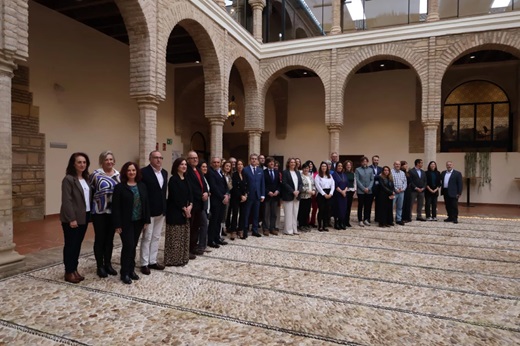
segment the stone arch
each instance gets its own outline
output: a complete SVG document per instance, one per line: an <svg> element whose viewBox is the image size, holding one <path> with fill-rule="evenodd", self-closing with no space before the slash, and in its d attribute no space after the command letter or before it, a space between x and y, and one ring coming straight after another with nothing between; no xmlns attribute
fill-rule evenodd
<svg viewBox="0 0 520 346"><path fill-rule="evenodd" d="M277 78L286 72L295 69L302 68L310 70L316 73L323 85L325 97L325 123L330 124L330 89L329 91L330 70L328 65L324 64L318 59L311 58L304 55L294 55L292 56L288 56L271 61L262 69L262 75L260 81L261 91L259 97L259 105L263 111L265 108L265 99L270 86ZM259 128L264 129L265 117L262 110L262 119L254 120L259 122Z"/></svg>
<svg viewBox="0 0 520 346"><path fill-rule="evenodd" d="M337 90L341 90L341 94L337 96L337 107L334 114L343 122L343 118L344 96L347 84L359 68L371 62L383 59L389 59L398 61L407 65L415 71L421 85L421 90L422 98L425 99L428 94L427 85L428 67L427 56L427 52L422 55L415 51L401 44L396 44L392 43L388 44L365 47L348 56L347 61L338 67L337 76L337 80L343 85ZM424 118L427 114L427 102L422 102L421 118Z"/></svg>
<svg viewBox="0 0 520 346"><path fill-rule="evenodd" d="M512 54L515 56L520 58L520 32L492 31L494 32L487 32L474 34L463 39L459 39L449 46L449 49L443 52L438 60L437 67L438 76L442 80L448 68L459 58L464 55L481 50L486 49L501 50Z"/></svg>
<svg viewBox="0 0 520 346"><path fill-rule="evenodd" d="M255 120L259 114L258 87L257 78L251 62L241 55L240 57L235 58L232 64L230 64L226 72L225 79L225 85L229 86L229 80L230 80L232 65L236 66L241 78L244 89L245 101L245 129L254 128ZM227 86L226 88L226 94L230 94Z"/></svg>
<svg viewBox="0 0 520 346"><path fill-rule="evenodd" d="M176 25L181 25L192 37L198 49L201 56L205 79L205 112L206 116L222 116L227 113L227 105L224 99L222 90L228 89L224 83L222 63L223 60L214 46L224 46L224 32L216 28L216 24L209 17L198 10L187 1L171 3L168 7L161 11L159 22L160 28L158 39L158 55L157 59L158 71L158 83L160 83L161 87L165 87L166 65L166 52L169 36L171 32Z"/></svg>
<svg viewBox="0 0 520 346"><path fill-rule="evenodd" d="M129 40L130 62L130 95L134 97L154 95L163 100L165 95L160 93L157 89L157 84L155 71L156 69L156 37L154 32L149 29L149 25L145 11L138 0L114 0L124 21Z"/></svg>

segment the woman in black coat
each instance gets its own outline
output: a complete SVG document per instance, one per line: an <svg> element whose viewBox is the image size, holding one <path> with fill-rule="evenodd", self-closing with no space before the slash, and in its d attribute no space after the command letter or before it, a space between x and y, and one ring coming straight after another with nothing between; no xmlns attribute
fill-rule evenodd
<svg viewBox="0 0 520 346"><path fill-rule="evenodd" d="M425 209L427 221L437 221L437 201L441 187L441 175L437 168L437 165L435 161L431 161L426 172L427 184L425 192Z"/></svg>
<svg viewBox="0 0 520 346"><path fill-rule="evenodd" d="M411 222L411 193L413 189L411 186L411 180L410 175L408 171L408 163L405 161L401 161L401 169L405 174L407 181L407 187L405 191L404 196L402 211L402 221L406 223Z"/></svg>
<svg viewBox="0 0 520 346"><path fill-rule="evenodd" d="M122 243L121 258L121 280L126 284L131 284L133 279L138 281L139 277L135 272L135 261L136 249L141 233L151 222L150 217L149 201L145 184L141 180L141 172L136 163L130 162L126 162L123 166L120 172L121 183L115 186L112 201L112 210L113 222L116 233L120 235Z"/></svg>
<svg viewBox="0 0 520 346"><path fill-rule="evenodd" d="M247 198L248 184L248 178L243 172L244 164L242 160L237 160L236 165L237 170L232 175L232 184L230 204L231 212L232 215L230 227L230 239L234 240L236 236L236 232L238 231L238 235L241 239L243 237L243 233L239 226L237 230L237 221L240 226L244 224L243 215L245 215L245 211ZM240 218L237 216L240 215Z"/></svg>
<svg viewBox="0 0 520 346"><path fill-rule="evenodd" d="M393 208L394 190L393 177L390 170L389 166L384 166L382 172L378 177L379 181L379 186L378 191L376 197L376 219L379 223L379 227L388 227L394 225L393 220Z"/></svg>
<svg viewBox="0 0 520 346"><path fill-rule="evenodd" d="M293 158L288 158L286 165L286 170L284 170L282 174L281 197L283 203L285 218L284 234L288 235L299 234L297 224L297 220L299 208L299 194L303 187L303 183L300 172L296 168L296 160Z"/></svg>
<svg viewBox="0 0 520 346"><path fill-rule="evenodd" d="M188 221L191 217L191 211L193 203L193 198L190 185L185 178L187 167L187 163L185 159L181 158L177 158L172 165L171 177L168 184L168 194L166 218L166 229L165 240L164 261L166 266L185 266L189 261L189 259L195 259L197 255L189 253L190 231L189 223Z"/></svg>

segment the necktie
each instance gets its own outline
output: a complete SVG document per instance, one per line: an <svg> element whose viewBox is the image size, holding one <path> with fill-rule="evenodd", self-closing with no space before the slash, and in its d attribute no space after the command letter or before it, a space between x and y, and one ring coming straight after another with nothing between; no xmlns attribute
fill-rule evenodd
<svg viewBox="0 0 520 346"><path fill-rule="evenodd" d="M270 173L272 181L274 181L274 174L273 170L270 170Z"/></svg>
<svg viewBox="0 0 520 346"><path fill-rule="evenodd" d="M256 172L256 167L253 167L253 173L255 176Z"/></svg>

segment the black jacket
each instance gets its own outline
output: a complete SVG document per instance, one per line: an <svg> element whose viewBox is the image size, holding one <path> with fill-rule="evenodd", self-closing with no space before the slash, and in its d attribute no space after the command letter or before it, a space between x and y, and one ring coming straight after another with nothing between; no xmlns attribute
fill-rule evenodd
<svg viewBox="0 0 520 346"><path fill-rule="evenodd" d="M193 210L203 210L203 204L202 197L203 193L208 193L206 185L204 181L204 176L200 169L196 168L202 180L202 189L200 183L192 167L188 166L186 174L186 178L190 187L193 200Z"/></svg>
<svg viewBox="0 0 520 346"><path fill-rule="evenodd" d="M183 181L177 173L170 178L168 185L168 195L167 206L166 223L170 225L181 225L186 224L187 220L183 212L182 208L188 206L192 203L193 199L190 185L186 178Z"/></svg>
<svg viewBox="0 0 520 346"><path fill-rule="evenodd" d="M303 187L303 183L300 172L296 171L298 182L298 186L294 186L294 183L291 174L289 170L284 170L282 174L282 184L281 199L284 201L290 201L294 200L294 196L293 192L297 190L301 191Z"/></svg>
<svg viewBox="0 0 520 346"><path fill-rule="evenodd" d="M274 177L274 182L271 177L269 169L265 169L267 170L264 170L265 190L265 198L268 199L273 198L277 199L281 195L279 195L275 197L269 197L269 192L273 192L277 191L281 192L281 185L279 171L275 169L273 169Z"/></svg>
<svg viewBox="0 0 520 346"><path fill-rule="evenodd" d="M129 186L125 183L115 185L112 201L112 210L113 224L114 228L122 228L124 229L130 226L132 221L132 215L134 204L134 195ZM150 216L149 201L146 186L143 182L138 182L137 185L141 201L142 209L141 220L146 224L150 224Z"/></svg>
<svg viewBox="0 0 520 346"><path fill-rule="evenodd" d="M227 182L224 176L220 176L220 175L217 171L210 167L208 170L207 178L210 189L211 194L210 198L212 204L217 202L222 203L225 195L229 193Z"/></svg>
<svg viewBox="0 0 520 346"><path fill-rule="evenodd" d="M238 172L234 172L232 175L232 181L233 187L231 191L231 199L240 201L241 196L246 195L247 195L248 191L248 179L244 172L242 172L242 179L240 179L240 176Z"/></svg>
<svg viewBox="0 0 520 346"><path fill-rule="evenodd" d="M152 166L149 165L141 169L142 177L142 181L146 186L148 194L149 200L150 212L150 216L154 217L156 216L165 215L166 211L166 202L167 182L167 178L168 174L166 170L161 169L161 173L163 177L164 182L162 188L160 186Z"/></svg>

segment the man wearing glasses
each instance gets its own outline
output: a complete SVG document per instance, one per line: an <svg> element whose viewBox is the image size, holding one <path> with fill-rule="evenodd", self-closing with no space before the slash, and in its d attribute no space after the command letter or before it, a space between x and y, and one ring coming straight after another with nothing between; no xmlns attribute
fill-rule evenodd
<svg viewBox="0 0 520 346"><path fill-rule="evenodd" d="M164 225L166 209L167 178L168 172L162 168L163 158L159 151L152 151L149 155L149 160L150 164L141 170L143 182L147 187L150 210L151 222L143 234L141 240L140 254L141 272L146 275L150 275L150 269L161 270L165 268L162 264L158 263L157 258L161 234Z"/></svg>

